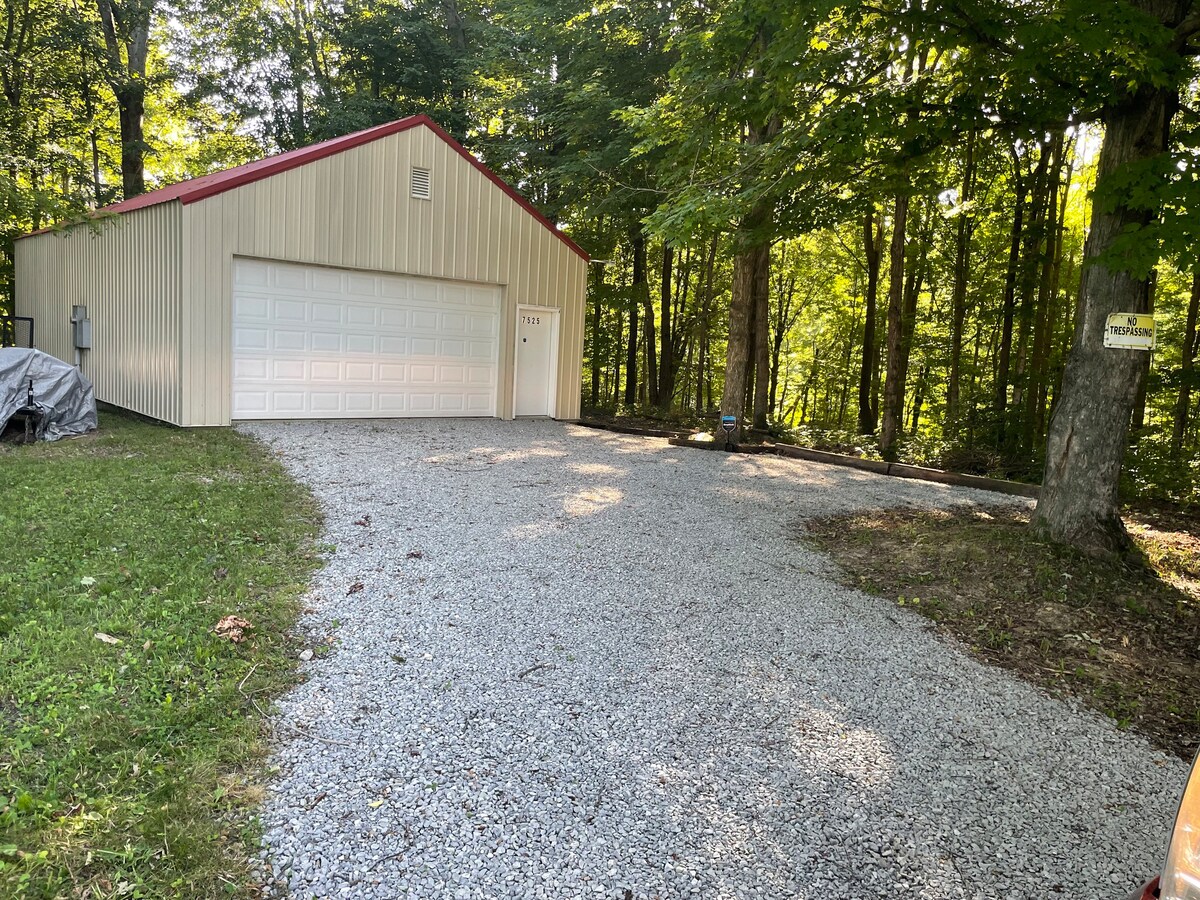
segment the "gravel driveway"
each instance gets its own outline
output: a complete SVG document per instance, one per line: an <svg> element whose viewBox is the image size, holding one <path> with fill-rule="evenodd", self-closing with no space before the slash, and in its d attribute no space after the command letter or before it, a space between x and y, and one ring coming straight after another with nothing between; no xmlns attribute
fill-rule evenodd
<svg viewBox="0 0 1200 900"><path fill-rule="evenodd" d="M295 729L275 754L279 770L262 814L275 875L296 897L529 898L1120 898L1156 866L1186 767L1092 714L1046 697L1000 670L985 668L928 630L925 619L830 581L830 563L797 540L804 518L870 507L996 503L995 495L789 460L698 452L552 422L403 421L259 424L246 429L270 444L322 501L333 555L314 583L304 627L337 638L335 651L306 665L309 680L281 701L282 720Z"/></svg>

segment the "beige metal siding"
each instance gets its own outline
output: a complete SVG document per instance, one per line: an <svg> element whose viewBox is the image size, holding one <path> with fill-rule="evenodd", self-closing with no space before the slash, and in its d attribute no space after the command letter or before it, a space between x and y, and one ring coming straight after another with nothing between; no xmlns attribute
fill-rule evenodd
<svg viewBox="0 0 1200 900"><path fill-rule="evenodd" d="M176 201L134 211L95 224L25 238L16 242L16 312L34 318L36 347L70 363L75 359L69 318L73 304L86 304L93 326L93 348L83 351L82 370L94 383L98 399L168 422L187 424L181 419L180 354L181 289L180 252L181 207Z"/></svg>
<svg viewBox="0 0 1200 900"><path fill-rule="evenodd" d="M501 417L512 417L513 365L517 303L560 308L557 418L579 417L586 263L501 189L429 129L421 125L183 207L182 235L183 263L182 418L189 425L226 425L230 420L231 383L232 260L241 256L504 285L501 324L498 407ZM410 174L412 165L431 169L433 200L411 199Z"/></svg>

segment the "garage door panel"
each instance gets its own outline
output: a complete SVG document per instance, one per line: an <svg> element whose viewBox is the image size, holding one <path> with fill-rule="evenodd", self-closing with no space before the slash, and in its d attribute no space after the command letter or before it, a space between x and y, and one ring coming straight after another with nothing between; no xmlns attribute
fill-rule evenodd
<svg viewBox="0 0 1200 900"><path fill-rule="evenodd" d="M402 278L384 276L380 278L380 295L386 298L393 299L406 300L410 299L411 295L408 281Z"/></svg>
<svg viewBox="0 0 1200 900"><path fill-rule="evenodd" d="M347 271L254 260L234 260L233 418L494 415L497 389L500 289L469 286L430 279Z"/></svg>
<svg viewBox="0 0 1200 900"><path fill-rule="evenodd" d="M344 346L346 354L374 354L378 352L377 345L377 339L374 335L356 334L349 334L345 336Z"/></svg>
<svg viewBox="0 0 1200 900"><path fill-rule="evenodd" d="M436 283L428 280L417 280L415 279L410 282L410 299L418 301L423 301L427 303L436 303L439 299L438 287Z"/></svg>
<svg viewBox="0 0 1200 900"><path fill-rule="evenodd" d="M310 379L314 381L327 381L338 382L342 380L342 362L337 360L314 360L309 363Z"/></svg>
<svg viewBox="0 0 1200 900"><path fill-rule="evenodd" d="M269 361L265 359L244 358L235 360L234 367L234 374L235 380L266 380L268 377Z"/></svg>
<svg viewBox="0 0 1200 900"><path fill-rule="evenodd" d="M235 268L234 277L236 286L261 287L267 287L270 282L270 267L268 263L251 260L240 260Z"/></svg>
<svg viewBox="0 0 1200 900"><path fill-rule="evenodd" d="M347 324L354 326L376 326L378 323L378 315L379 311L377 308L360 305L347 305L345 308L345 315Z"/></svg>
<svg viewBox="0 0 1200 900"><path fill-rule="evenodd" d="M267 392L263 391L240 391L235 393L234 399L233 410L235 417L253 417L265 415L268 411Z"/></svg>
<svg viewBox="0 0 1200 900"><path fill-rule="evenodd" d="M310 317L313 324L332 325L338 325L342 323L344 309L341 305L324 302L311 302L310 307Z"/></svg>
<svg viewBox="0 0 1200 900"><path fill-rule="evenodd" d="M411 326L409 310L404 309L386 308L381 311L380 323L383 327L406 330Z"/></svg>
<svg viewBox="0 0 1200 900"><path fill-rule="evenodd" d="M469 288L467 295L467 301L469 305L483 309L492 310L498 309L499 297L498 293L492 290L480 288Z"/></svg>
<svg viewBox="0 0 1200 900"><path fill-rule="evenodd" d="M380 351L381 355L392 357L404 357L409 355L409 339L405 337L381 336L380 341Z"/></svg>
<svg viewBox="0 0 1200 900"><path fill-rule="evenodd" d="M272 367L272 378L276 380L284 380L303 381L308 378L307 366L304 360L274 360Z"/></svg>
<svg viewBox="0 0 1200 900"><path fill-rule="evenodd" d="M311 337L311 350L324 353L341 353L345 350L343 338L342 334L323 332L314 332Z"/></svg>
<svg viewBox="0 0 1200 900"><path fill-rule="evenodd" d="M235 317L241 320L267 320L269 316L269 298L260 296L245 295L236 297L235 304Z"/></svg>
<svg viewBox="0 0 1200 900"><path fill-rule="evenodd" d="M372 382L376 380L376 367L374 363L366 362L347 362L345 365L345 380L352 382Z"/></svg>
<svg viewBox="0 0 1200 900"><path fill-rule="evenodd" d="M487 394L474 393L467 395L467 412L474 415L490 415L489 410L491 407L491 397Z"/></svg>
<svg viewBox="0 0 1200 900"><path fill-rule="evenodd" d="M443 365L438 367L438 379L442 384L458 386L466 384L466 375L464 366L448 365Z"/></svg>
<svg viewBox="0 0 1200 900"><path fill-rule="evenodd" d="M277 328L272 331L272 346L274 350L283 351L303 351L308 349L308 339L309 333L305 331L285 330Z"/></svg>
<svg viewBox="0 0 1200 900"><path fill-rule="evenodd" d="M469 333L471 337L486 338L494 337L496 325L496 318L492 316L472 315L470 318Z"/></svg>
<svg viewBox="0 0 1200 900"><path fill-rule="evenodd" d="M264 351L268 349L270 342L268 329L249 328L245 326L235 329L234 340L234 350L257 351Z"/></svg>
<svg viewBox="0 0 1200 900"><path fill-rule="evenodd" d="M307 393L299 391L288 391L276 390L272 392L273 405L275 410L282 413L299 413L305 411L307 404Z"/></svg>
<svg viewBox="0 0 1200 900"><path fill-rule="evenodd" d="M329 414L341 412L343 408L342 401L342 394L338 392L313 391L309 393L310 401L310 410L317 414Z"/></svg>
<svg viewBox="0 0 1200 900"><path fill-rule="evenodd" d="M275 287L292 290L305 291L309 289L309 271L306 267L274 265L270 267L274 276L271 282Z"/></svg>
<svg viewBox="0 0 1200 900"><path fill-rule="evenodd" d="M309 303L305 301L282 299L275 299L271 309L272 317L275 322L305 323L308 318Z"/></svg>
<svg viewBox="0 0 1200 900"><path fill-rule="evenodd" d="M419 309L412 311L410 321L412 330L435 332L439 326L439 318L437 312L430 310Z"/></svg>
<svg viewBox="0 0 1200 900"><path fill-rule="evenodd" d="M313 292L334 295L342 293L344 282L343 274L335 270L316 268L311 270L311 287Z"/></svg>

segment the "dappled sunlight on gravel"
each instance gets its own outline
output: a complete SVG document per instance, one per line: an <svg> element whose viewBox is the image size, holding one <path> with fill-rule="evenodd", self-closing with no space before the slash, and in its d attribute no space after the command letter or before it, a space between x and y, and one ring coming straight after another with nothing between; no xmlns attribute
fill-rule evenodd
<svg viewBox="0 0 1200 900"><path fill-rule="evenodd" d="M776 458L738 457L550 422L398 421L367 423L283 423L245 426L273 446L322 501L331 559L313 583L305 629L337 636L332 652L305 665L308 681L280 702L279 770L263 812L273 872L294 897L531 898L923 898L1120 897L1156 867L1183 766L1094 715L1048 698L1004 672L982 666L930 631L924 619L831 581L828 559L794 541L796 524L813 517L881 507L939 508L1005 502L995 495Z"/></svg>

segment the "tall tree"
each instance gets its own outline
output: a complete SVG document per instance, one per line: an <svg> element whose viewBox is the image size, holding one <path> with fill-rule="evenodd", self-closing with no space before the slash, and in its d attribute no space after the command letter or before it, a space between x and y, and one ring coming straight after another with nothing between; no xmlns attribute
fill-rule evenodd
<svg viewBox="0 0 1200 900"><path fill-rule="evenodd" d="M1181 355L1178 396L1174 407L1171 446L1173 455L1177 457L1181 454L1187 427L1195 369L1195 360L1197 352L1197 327L1200 310L1200 266L1193 270Z"/></svg>
<svg viewBox="0 0 1200 900"><path fill-rule="evenodd" d="M862 434L873 434L877 426L877 409L872 398L872 388L876 374L875 369L878 359L876 343L876 326L878 291L882 254L883 232L883 216L876 216L873 203L863 218L862 228L863 250L866 272L865 303L862 350L858 390L858 431Z"/></svg>
<svg viewBox="0 0 1200 900"><path fill-rule="evenodd" d="M1100 111L1105 135L1099 162L1097 192L1086 246L1077 325L1058 403L1051 421L1044 485L1033 519L1037 531L1055 540L1096 552L1125 552L1131 544L1120 516L1118 497L1119 476L1141 362L1138 351L1104 349L1102 341L1107 316L1116 312L1145 310L1147 277L1159 249L1125 244L1123 238L1145 231L1161 216L1162 194L1132 189L1137 180L1158 176L1152 187L1170 183L1163 165L1181 87L1195 69L1183 56L1195 54L1191 42L1200 31L1200 16L1189 0L1134 0L1128 6L1139 15L1137 38L1143 42L1148 28L1150 40L1139 46L1149 67L1141 77L1128 79Z"/></svg>
<svg viewBox="0 0 1200 900"><path fill-rule="evenodd" d="M129 198L145 192L145 158L148 151L144 133L147 85L147 65L150 47L150 33L155 17L157 0L95 0L101 24L106 63L104 73L117 104L120 124L121 156L121 171L124 197Z"/></svg>

